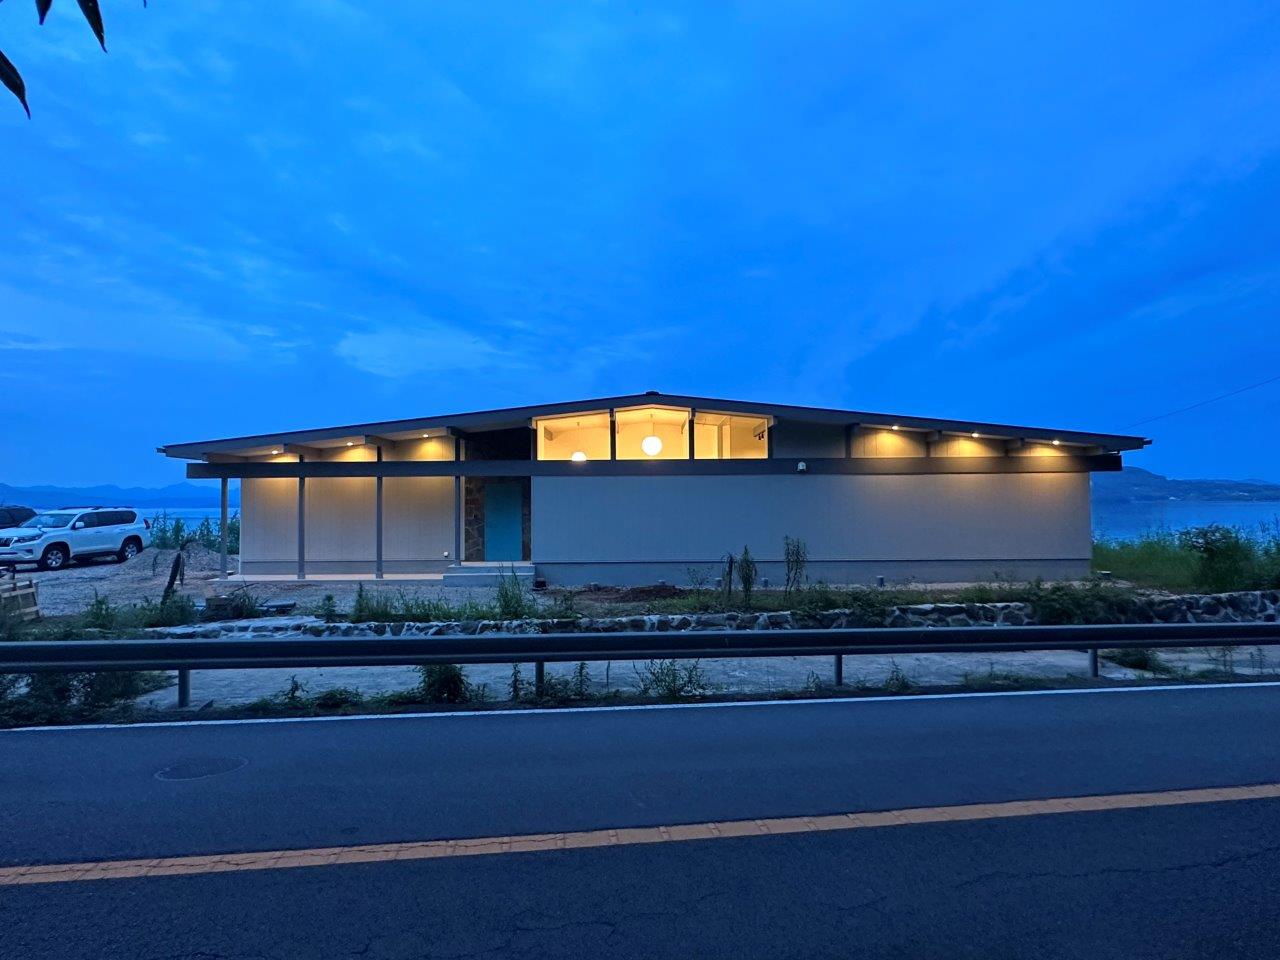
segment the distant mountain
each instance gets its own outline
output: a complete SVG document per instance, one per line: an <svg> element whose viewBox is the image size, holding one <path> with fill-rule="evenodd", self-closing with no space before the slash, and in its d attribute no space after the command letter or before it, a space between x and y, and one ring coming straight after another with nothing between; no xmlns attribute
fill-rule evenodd
<svg viewBox="0 0 1280 960"><path fill-rule="evenodd" d="M17 487L0 483L0 503L25 505L37 509L47 509L68 506L127 506L141 508L205 508L218 506L219 496L217 489L183 482L159 488L131 487L104 485L85 487L63 487L48 485ZM239 484L232 484L229 491L229 506L239 507Z"/></svg>
<svg viewBox="0 0 1280 960"><path fill-rule="evenodd" d="M1125 467L1121 473L1095 473L1092 477L1093 499L1098 502L1121 503L1146 503L1172 500L1214 502L1280 502L1280 484L1257 480L1219 480L1207 479L1187 480L1171 479L1137 467Z"/></svg>

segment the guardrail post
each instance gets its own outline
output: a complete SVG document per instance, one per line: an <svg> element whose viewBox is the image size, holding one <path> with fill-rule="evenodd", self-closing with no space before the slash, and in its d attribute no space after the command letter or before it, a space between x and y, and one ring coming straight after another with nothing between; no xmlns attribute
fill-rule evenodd
<svg viewBox="0 0 1280 960"><path fill-rule="evenodd" d="M838 654L834 656L834 684L837 686L843 686L844 680L844 672L843 655Z"/></svg>
<svg viewBox="0 0 1280 960"><path fill-rule="evenodd" d="M178 671L178 708L188 708L190 705L190 670L183 669Z"/></svg>
<svg viewBox="0 0 1280 960"><path fill-rule="evenodd" d="M1100 675L1098 650L1095 648L1089 651L1089 662L1090 676L1097 679Z"/></svg>
<svg viewBox="0 0 1280 960"><path fill-rule="evenodd" d="M545 679L545 661L535 661L535 697L540 698L544 695Z"/></svg>

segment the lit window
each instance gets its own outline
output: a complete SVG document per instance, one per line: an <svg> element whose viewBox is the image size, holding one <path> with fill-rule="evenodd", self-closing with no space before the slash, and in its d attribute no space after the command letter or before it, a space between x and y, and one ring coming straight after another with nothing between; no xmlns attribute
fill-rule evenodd
<svg viewBox="0 0 1280 960"><path fill-rule="evenodd" d="M580 462L610 459L609 417L607 412L588 413L536 419L534 423L537 439L537 459L542 460L560 460Z"/></svg>
<svg viewBox="0 0 1280 960"><path fill-rule="evenodd" d="M615 411L616 435L616 454L618 460L654 460L685 459L689 458L689 410L676 408L649 406Z"/></svg>
<svg viewBox="0 0 1280 960"><path fill-rule="evenodd" d="M694 447L696 459L762 459L768 457L768 439L769 419L760 417L740 416L699 411L694 418Z"/></svg>

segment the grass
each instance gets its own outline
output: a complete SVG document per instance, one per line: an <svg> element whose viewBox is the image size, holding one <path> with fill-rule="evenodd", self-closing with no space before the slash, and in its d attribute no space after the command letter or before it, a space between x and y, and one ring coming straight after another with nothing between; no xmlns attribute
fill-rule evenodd
<svg viewBox="0 0 1280 960"><path fill-rule="evenodd" d="M1093 566L1094 571L1110 571L1113 576L1141 587L1186 593L1205 592L1209 593L1280 588L1280 524L1273 522L1250 532L1218 525L1190 529L1179 532L1155 532L1130 540L1103 539L1094 543Z"/></svg>

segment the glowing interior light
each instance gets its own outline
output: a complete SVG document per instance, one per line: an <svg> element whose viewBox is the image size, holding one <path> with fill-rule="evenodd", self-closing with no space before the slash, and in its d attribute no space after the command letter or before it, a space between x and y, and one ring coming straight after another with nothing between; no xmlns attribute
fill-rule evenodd
<svg viewBox="0 0 1280 960"><path fill-rule="evenodd" d="M586 462L587 458L585 452L579 450L573 452L570 459L574 462Z"/></svg>
<svg viewBox="0 0 1280 960"><path fill-rule="evenodd" d="M277 455L281 452L280 451L279 449L272 449L271 452L273 455Z"/></svg>
<svg viewBox="0 0 1280 960"><path fill-rule="evenodd" d="M429 434L425 433L423 435L422 433L422 438L425 439L429 438Z"/></svg>
<svg viewBox="0 0 1280 960"><path fill-rule="evenodd" d="M647 456L654 457L660 454L663 448L662 440L657 436L652 434L645 437L641 442L641 449Z"/></svg>
<svg viewBox="0 0 1280 960"><path fill-rule="evenodd" d="M971 433L972 438L979 438L980 434L976 431Z"/></svg>
<svg viewBox="0 0 1280 960"><path fill-rule="evenodd" d="M349 447L354 446L354 442L352 441L348 441L345 445Z"/></svg>
<svg viewBox="0 0 1280 960"><path fill-rule="evenodd" d="M898 431L900 430L900 426L895 424L890 428L894 431Z"/></svg>
<svg viewBox="0 0 1280 960"><path fill-rule="evenodd" d="M1056 446L1060 446L1060 440L1056 439L1052 440L1052 445Z"/></svg>

